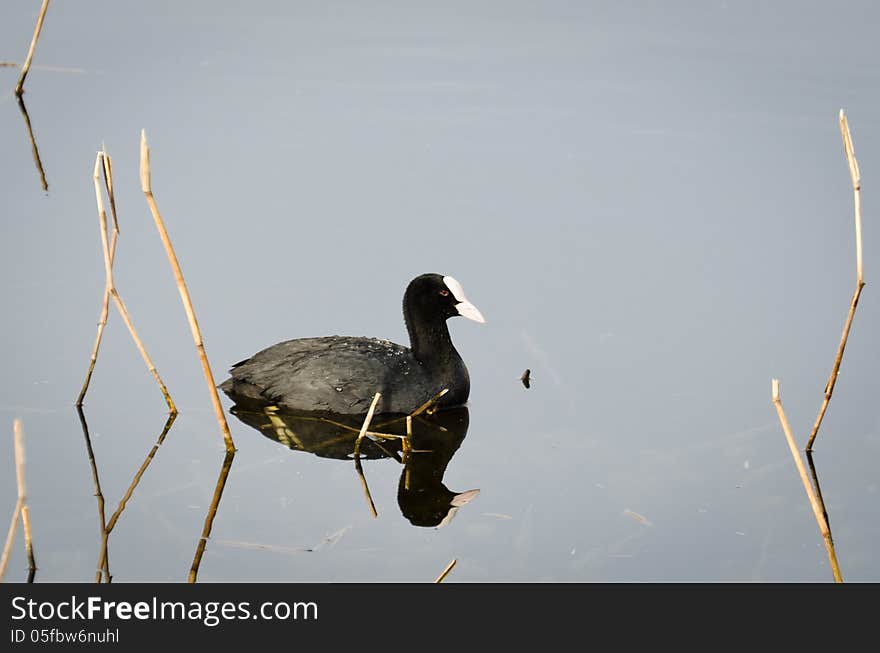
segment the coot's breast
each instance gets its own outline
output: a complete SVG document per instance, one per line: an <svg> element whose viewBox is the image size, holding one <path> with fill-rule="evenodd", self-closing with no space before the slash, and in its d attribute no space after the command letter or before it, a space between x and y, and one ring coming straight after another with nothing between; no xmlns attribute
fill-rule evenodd
<svg viewBox="0 0 880 653"><path fill-rule="evenodd" d="M269 347L233 367L230 378L219 387L233 398L272 402L292 411L356 414L366 414L376 392L383 393L376 413L410 413L441 390L442 380L433 377L422 363L415 359L410 349L386 340L360 337L331 336L290 340Z"/></svg>

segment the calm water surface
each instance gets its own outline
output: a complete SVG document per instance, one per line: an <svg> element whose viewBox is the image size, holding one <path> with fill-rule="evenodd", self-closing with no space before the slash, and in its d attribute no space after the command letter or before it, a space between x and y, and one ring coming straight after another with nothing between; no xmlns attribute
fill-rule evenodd
<svg viewBox="0 0 880 653"><path fill-rule="evenodd" d="M373 518L353 462L272 436L227 413L237 448L198 574L199 581L431 581L455 558L449 581L832 581L825 549L770 400L770 378L780 377L786 409L801 447L815 418L855 281L852 194L837 123L839 108L847 109L864 182L865 287L838 382L814 455L844 580L880 581L877 466L880 450L876 272L875 188L880 184L880 79L876 33L880 11L875 3L681 3L455 2L429 5L400 2L192 3L152 2L142 6L96 1L51 4L24 96L49 188L42 191L23 117L12 93L19 71L0 67L0 169L6 206L0 257L0 361L0 514L15 506L12 419L23 419L38 582L93 580L100 550L98 502L83 427L74 407L93 343L104 281L91 171L102 142L113 158L121 232L115 268L117 286L151 355L181 411L125 506L108 541L114 581L186 581L224 459L223 444L177 291L138 181L138 138L145 127L152 148L153 189L182 264L218 383L230 364L282 339L331 334L379 336L407 344L399 302L408 279L424 271L454 275L487 318L486 326L455 319L449 327L472 375L472 400L434 449L435 463L409 468L375 451L362 463L378 516ZM114 310L83 409L108 520L163 430L168 409ZM23 61L39 2L6 5L0 25L0 60ZM405 474L435 499L479 489L438 529L435 517L414 518ZM6 579L27 579L23 547L17 542ZM518 378L531 368L529 390Z"/></svg>

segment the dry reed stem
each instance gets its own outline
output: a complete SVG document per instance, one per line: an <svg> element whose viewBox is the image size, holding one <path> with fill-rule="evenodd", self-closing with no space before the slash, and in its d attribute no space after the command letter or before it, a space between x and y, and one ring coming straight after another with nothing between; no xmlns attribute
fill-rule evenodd
<svg viewBox="0 0 880 653"><path fill-rule="evenodd" d="M27 508L26 488L24 472L25 456L21 419L15 419L13 427L17 490L17 500L12 516L6 539L0 560L0 582L2 582L7 567L13 544L18 523L20 518L23 525L25 545L30 571L28 582L32 582L36 566L34 559L28 507Z"/></svg>
<svg viewBox="0 0 880 653"><path fill-rule="evenodd" d="M863 275L861 216L860 185L860 173L857 160L855 156L851 134L845 112L841 109L839 115L839 123L850 173L854 194L854 207L856 238L857 268L857 282L863 282Z"/></svg>
<svg viewBox="0 0 880 653"><path fill-rule="evenodd" d="M446 577L450 572L455 565L457 561L456 559L452 559L451 561L436 579L434 583L441 583Z"/></svg>
<svg viewBox="0 0 880 653"><path fill-rule="evenodd" d="M284 546L252 542L229 540L218 540L214 543L219 546L248 550L264 551L289 555L293 555L312 552L316 549L308 548L286 547Z"/></svg>
<svg viewBox="0 0 880 653"><path fill-rule="evenodd" d="M825 387L823 399L820 409L805 448L807 452L811 451L832 396L860 295L865 283L863 276L862 239L862 224L860 191L861 187L859 167L855 155L850 131L845 113L841 108L839 115L839 122L852 184L854 196L855 229L856 235L856 287L852 296L849 309L829 379Z"/></svg>
<svg viewBox="0 0 880 653"><path fill-rule="evenodd" d="M102 142L102 151L101 149L103 168L103 178L109 201L111 210L111 215L113 226L113 233L118 236L120 231L118 221L115 200L115 196L112 172L112 159L106 150L106 146Z"/></svg>
<svg viewBox="0 0 880 653"><path fill-rule="evenodd" d="M207 514L201 536L199 540L194 558L188 577L188 583L196 583L198 572L200 565L206 546L206 544L211 532L213 523L231 467L235 453L235 449L227 449L210 507Z"/></svg>
<svg viewBox="0 0 880 653"><path fill-rule="evenodd" d="M22 97L20 94L17 98L19 108L23 116L31 145L33 158L39 174L41 186L43 191L48 191L48 184L39 153L28 112Z"/></svg>
<svg viewBox="0 0 880 653"><path fill-rule="evenodd" d="M371 513L374 518L378 517L374 502L372 498L360 460L360 445L368 429L376 407L381 396L381 393L377 392L374 396L363 423L355 442L354 451L354 455L355 467L361 482Z"/></svg>
<svg viewBox="0 0 880 653"><path fill-rule="evenodd" d="M824 516L823 510L807 475L804 465L797 448L787 419L781 401L778 379L772 379L772 400L776 409L787 442L811 506L825 545L835 582L843 582L836 556L833 543L827 521Z"/></svg>
<svg viewBox="0 0 880 653"><path fill-rule="evenodd" d="M14 422L14 443L16 466L17 487L19 500L21 504L21 517L27 557L30 571L35 571L37 567L34 558L32 533L26 492L25 473L25 454L22 422L17 418Z"/></svg>
<svg viewBox="0 0 880 653"><path fill-rule="evenodd" d="M402 439L402 461L405 466L404 475L404 486L405 490L409 490L411 476L409 466L410 456L412 452L412 447L411 443L413 430L412 429L412 416L408 415L406 418L406 437Z"/></svg>
<svg viewBox="0 0 880 653"><path fill-rule="evenodd" d="M411 415L406 416L406 437L402 439L402 451L407 460L409 455L412 451L412 438L413 432L412 421L413 419Z"/></svg>
<svg viewBox="0 0 880 653"><path fill-rule="evenodd" d="M30 68L36 46L42 27L43 23L49 4L49 0L43 0L43 1L27 56L22 68L15 90L16 96L21 96L24 91L24 82Z"/></svg>
<svg viewBox="0 0 880 653"><path fill-rule="evenodd" d="M144 129L142 129L140 147L140 170L142 190L146 198L158 231L173 271L205 376L216 416L222 432L227 451L234 451L235 447L217 390L216 385L206 353L201 334L192 303L179 263L152 192L149 150Z"/></svg>
<svg viewBox="0 0 880 653"><path fill-rule="evenodd" d="M0 560L0 582L2 582L7 566L21 512L22 502L20 498L16 501L6 539Z"/></svg>
<svg viewBox="0 0 880 653"><path fill-rule="evenodd" d="M435 404L447 393L448 393L449 389L445 388L438 393L410 414L410 416L417 416L426 411L430 411Z"/></svg>
<svg viewBox="0 0 880 653"><path fill-rule="evenodd" d="M76 402L77 408L82 406L95 367L104 329L107 323L109 312L110 293L105 281L105 289L102 302L102 307L99 316L97 333L85 379ZM102 149L103 161L104 180L110 202L113 227L109 245L109 260L111 268L114 262L119 231L112 181L112 169L111 160L106 150Z"/></svg>
<svg viewBox="0 0 880 653"><path fill-rule="evenodd" d="M104 159L104 153L99 152L96 157L93 178L96 196L105 272L105 294L112 298L142 357L147 367L159 386L170 412L177 413L176 407L152 360L146 350L139 336L122 299L115 286L112 269L115 253L115 237L113 251L111 255L111 247L108 241L108 222L100 182L100 174L103 169L106 177L109 195L112 188L112 173L108 174L109 161ZM103 324L99 319L98 332L87 377L77 402L81 404L96 361L103 331L106 321L106 316L102 311ZM118 235L118 228L114 228L114 235ZM114 226L119 226L114 217Z"/></svg>
<svg viewBox="0 0 880 653"><path fill-rule="evenodd" d="M381 395L378 391L374 396L363 423L355 442L354 453L355 460L359 458L360 444L366 433L371 421L377 404L381 396Z"/></svg>

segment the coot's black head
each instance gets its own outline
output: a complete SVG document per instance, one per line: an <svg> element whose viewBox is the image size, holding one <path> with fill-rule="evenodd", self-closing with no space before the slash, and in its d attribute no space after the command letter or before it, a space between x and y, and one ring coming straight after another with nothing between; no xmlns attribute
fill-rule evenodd
<svg viewBox="0 0 880 653"><path fill-rule="evenodd" d="M433 273L428 273L416 277L409 283L404 296L404 312L408 315L417 315L420 320L427 322L443 322L448 318L461 315L479 323L486 323L480 312L466 297L460 283L452 277Z"/></svg>

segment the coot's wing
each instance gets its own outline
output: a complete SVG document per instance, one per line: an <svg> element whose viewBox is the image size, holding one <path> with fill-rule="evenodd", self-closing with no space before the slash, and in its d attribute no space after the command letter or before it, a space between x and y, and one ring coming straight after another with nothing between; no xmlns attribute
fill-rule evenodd
<svg viewBox="0 0 880 653"><path fill-rule="evenodd" d="M419 399L430 396L421 367L409 349L388 341L378 339L334 336L291 340L274 345L233 367L230 379L221 386L227 393L241 395L253 399L268 400L288 409L298 411L318 411L345 414L362 414L366 412L376 392L384 393L377 412L408 412L417 407Z"/></svg>

